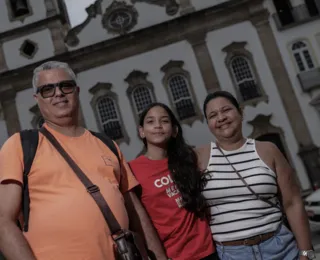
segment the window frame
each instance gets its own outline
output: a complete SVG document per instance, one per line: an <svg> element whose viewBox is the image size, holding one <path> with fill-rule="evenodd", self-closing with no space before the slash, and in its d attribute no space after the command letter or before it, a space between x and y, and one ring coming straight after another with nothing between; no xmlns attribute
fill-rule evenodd
<svg viewBox="0 0 320 260"><path fill-rule="evenodd" d="M294 64L295 67L298 73L301 73L313 70L314 69L317 67L317 64L313 51L309 42L307 39L297 39L290 43L289 48ZM308 51L307 52L311 60L313 66L314 67L310 68L305 54L304 51ZM304 46L303 47L296 50L293 50L293 45L300 43L304 44ZM301 70L298 63L297 59L295 55L298 55L301 61L304 68L304 70Z"/></svg>
<svg viewBox="0 0 320 260"><path fill-rule="evenodd" d="M255 107L258 103L263 102L268 103L268 97L262 85L254 60L252 53L246 49L247 42L233 42L222 49L222 51L226 53L225 64L230 76L236 93L237 99L242 106L246 106L247 105ZM253 80L255 80L255 85L260 96L252 99L244 100L242 95L240 91L239 84L236 79L232 65L232 61L237 57L243 57L247 61Z"/></svg>
<svg viewBox="0 0 320 260"><path fill-rule="evenodd" d="M183 61L175 60L171 60L161 67L161 70L164 74L162 81L164 87L166 91L169 98L170 106L172 107L175 114L181 123L191 126L197 121L203 122L204 118L200 109L195 93L194 88L192 84L190 73L186 70L183 69L184 63ZM191 117L180 120L180 116L178 113L176 103L180 101L174 101L172 90L170 86L170 80L176 76L182 76L186 82L186 86L189 93L189 98L182 98L191 100L195 113L195 115Z"/></svg>
<svg viewBox="0 0 320 260"><path fill-rule="evenodd" d="M119 125L120 123L121 130L123 137L115 140L114 141L119 145L122 143L130 144L130 140L124 124L122 114L119 105L118 101L119 103L118 95L114 92L111 90L112 86L112 83L98 82L93 87L89 89L89 94L90 92L93 96L90 102L95 118L98 128L99 132L103 133L105 134L103 126L104 125L101 119L101 118L98 107L99 102L104 98L110 98L113 102L114 107L117 114Z"/></svg>
<svg viewBox="0 0 320 260"><path fill-rule="evenodd" d="M5 1L7 7L8 17L9 21L13 22L15 21L19 21L23 23L26 18L33 15L33 11L32 7L30 3L30 0L26 0L27 7L29 11L29 13L21 16L15 17L11 5L11 0L5 0Z"/></svg>
<svg viewBox="0 0 320 260"><path fill-rule="evenodd" d="M135 119L136 124L139 125L139 114L136 105L136 103L133 97L133 93L140 87L145 87L149 92L152 102L152 103L157 102L157 100L154 92L154 88L153 84L149 81L147 79L148 73L137 70L133 70L124 80L128 83L128 87L126 92L131 106L132 107L133 115Z"/></svg>

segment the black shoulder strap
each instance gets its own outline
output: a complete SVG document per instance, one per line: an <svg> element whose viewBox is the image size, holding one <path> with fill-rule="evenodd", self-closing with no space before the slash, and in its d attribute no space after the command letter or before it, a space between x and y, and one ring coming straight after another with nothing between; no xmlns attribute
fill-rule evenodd
<svg viewBox="0 0 320 260"><path fill-rule="evenodd" d="M112 139L105 135L104 134L91 131L89 132L94 136L99 139L115 154L119 162L119 165L121 165L121 161L119 153L117 148Z"/></svg>
<svg viewBox="0 0 320 260"><path fill-rule="evenodd" d="M30 209L30 202L28 182L28 175L31 169L34 158L37 150L39 137L39 133L38 129L32 129L30 130L24 130L20 132L20 136L23 153L24 168L23 177L23 188L22 209L24 222L23 231L28 233L28 228ZM110 138L103 134L91 131L89 132L103 142L116 156L119 162L119 165L121 165L120 162L121 162L119 153L115 144Z"/></svg>
<svg viewBox="0 0 320 260"><path fill-rule="evenodd" d="M23 188L22 209L24 222L23 231L26 232L28 231L28 226L30 209L29 206L30 202L28 184L28 176L37 150L38 144L39 135L37 129L32 129L30 130L24 130L20 132L20 136L23 153L24 168L23 177Z"/></svg>

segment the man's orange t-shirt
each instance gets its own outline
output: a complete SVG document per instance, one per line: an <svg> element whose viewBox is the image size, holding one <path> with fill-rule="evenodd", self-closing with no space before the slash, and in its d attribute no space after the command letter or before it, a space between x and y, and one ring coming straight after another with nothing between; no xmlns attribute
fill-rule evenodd
<svg viewBox="0 0 320 260"><path fill-rule="evenodd" d="M39 133L39 142L36 154L29 176L30 208L29 231L24 234L38 260L114 260L113 242L108 228L101 212L93 199L67 163L43 135ZM123 228L128 228L129 221L122 194L131 189L138 184L121 153L121 175L117 157L108 149L106 145L87 131L81 137L67 137L53 130L46 126L73 159L94 184L98 185L100 190L118 221ZM23 183L23 154L19 134L14 134L3 146L0 153L0 181L9 180L14 180Z"/></svg>

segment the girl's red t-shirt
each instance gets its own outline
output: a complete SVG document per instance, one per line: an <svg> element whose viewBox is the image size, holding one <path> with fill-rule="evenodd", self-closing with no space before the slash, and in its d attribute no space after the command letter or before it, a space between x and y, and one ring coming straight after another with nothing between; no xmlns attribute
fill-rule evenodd
<svg viewBox="0 0 320 260"><path fill-rule="evenodd" d="M129 163L135 176L142 188L142 193L141 200L152 221L165 248L168 257L174 260L198 260L207 256L215 252L215 248L213 242L210 229L206 219L199 219L192 213L182 207L182 199L181 195L173 181L168 168L168 159L158 160L151 160L144 156L141 156Z"/></svg>

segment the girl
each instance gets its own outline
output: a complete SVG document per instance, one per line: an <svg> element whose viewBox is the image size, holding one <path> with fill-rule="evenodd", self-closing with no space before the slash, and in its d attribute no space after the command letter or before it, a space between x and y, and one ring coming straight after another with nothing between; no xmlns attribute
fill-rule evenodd
<svg viewBox="0 0 320 260"><path fill-rule="evenodd" d="M205 218L205 200L201 193L202 186L201 173L198 167L197 156L191 147L185 143L181 126L172 112L167 106L161 103L152 103L141 115L140 120L139 133L145 145L147 152L129 163L133 172L141 186L141 191L140 198L150 217L165 248L168 257L174 260L184 260L217 259L208 224Z"/></svg>
<svg viewBox="0 0 320 260"><path fill-rule="evenodd" d="M220 260L237 259L242 260L255 259L289 260L301 259L314 259L315 255L312 249L309 226L299 188L295 180L293 172L288 163L278 148L270 142L260 142L244 137L242 133L242 126L243 114L236 99L230 93L223 91L218 91L207 96L203 107L209 128L216 138L216 142L199 151L202 168L207 169L207 183L203 190L204 197L208 200L211 218L210 224ZM286 214L293 233L283 224L284 213Z"/></svg>

